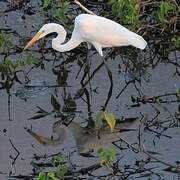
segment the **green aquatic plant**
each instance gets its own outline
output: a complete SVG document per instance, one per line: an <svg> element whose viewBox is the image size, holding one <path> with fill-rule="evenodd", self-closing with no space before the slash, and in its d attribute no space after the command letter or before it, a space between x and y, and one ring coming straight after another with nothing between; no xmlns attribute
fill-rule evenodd
<svg viewBox="0 0 180 180"><path fill-rule="evenodd" d="M66 162L66 157L64 155L58 156L54 158L53 162L54 168L57 163L56 174L56 176L60 179L64 179L64 177L68 170L67 166L65 160Z"/></svg>
<svg viewBox="0 0 180 180"><path fill-rule="evenodd" d="M125 24L129 28L134 31L138 30L138 31L149 27L153 29L153 31L155 26L158 31L160 29L162 32L168 28L171 29L176 30L176 28L178 16L180 12L180 8L177 2L175 1L171 1L165 0L149 2L150 1L130 0L109 0L109 4L111 8L112 12L112 15L110 12L106 12L107 16L113 15L115 19L119 20L121 24Z"/></svg>
<svg viewBox="0 0 180 180"><path fill-rule="evenodd" d="M156 18L160 25L162 29L163 32L169 25L170 23L170 17L175 16L176 12L176 8L175 4L170 1L161 1L159 8L159 10L154 12L154 14L153 12L155 18Z"/></svg>
<svg viewBox="0 0 180 180"><path fill-rule="evenodd" d="M95 119L95 127L97 130L101 128L103 124L103 120L105 120L109 126L112 133L114 131L115 123L116 125L116 120L114 114L112 113L107 114L105 111L100 111L96 114Z"/></svg>
<svg viewBox="0 0 180 180"><path fill-rule="evenodd" d="M8 53L10 50L14 45L13 41L11 39L11 33L5 34L5 32L3 31L1 31L0 38L0 48L1 48L3 53L5 54L9 54Z"/></svg>
<svg viewBox="0 0 180 180"><path fill-rule="evenodd" d="M67 22L67 13L70 3L70 2L62 0L61 1L57 1L57 6L53 11L52 15L54 16L52 17L57 17L58 18L65 23Z"/></svg>
<svg viewBox="0 0 180 180"><path fill-rule="evenodd" d="M40 65L40 61L32 55L30 54L26 54L25 58L23 55L19 55L21 56L16 60L16 67L25 66L26 65L30 65L39 66Z"/></svg>
<svg viewBox="0 0 180 180"><path fill-rule="evenodd" d="M52 2L52 0L44 0L42 5L42 9L44 13L49 12L47 11L49 7L50 11L51 9L50 17L52 14L52 17L57 18L61 21L65 23L67 22L67 14L68 16L67 12L70 4L70 2L66 0L56 0Z"/></svg>
<svg viewBox="0 0 180 180"><path fill-rule="evenodd" d="M68 169L65 160L66 162L66 157L64 155L60 155L55 157L54 156L52 163L53 167L57 169L56 170L55 172L51 171L46 173L42 171L38 174L37 180L60 180L64 179L66 172L67 174Z"/></svg>
<svg viewBox="0 0 180 180"><path fill-rule="evenodd" d="M174 36L171 40L171 41L176 48L179 48L180 46L180 36Z"/></svg>
<svg viewBox="0 0 180 180"><path fill-rule="evenodd" d="M50 6L52 0L44 0L43 3L43 9L45 9Z"/></svg>
<svg viewBox="0 0 180 180"><path fill-rule="evenodd" d="M46 180L46 173L45 173L41 171L38 175L37 180Z"/></svg>
<svg viewBox="0 0 180 180"><path fill-rule="evenodd" d="M40 172L37 178L37 180L57 180L56 176L55 178L55 173L53 172L44 173L46 172Z"/></svg>
<svg viewBox="0 0 180 180"><path fill-rule="evenodd" d="M116 17L118 17L121 23L127 25L132 30L134 30L140 26L139 15L138 0L109 0L110 6L111 4L112 14Z"/></svg>
<svg viewBox="0 0 180 180"><path fill-rule="evenodd" d="M40 65L40 61L33 56L29 54L25 55L27 56L20 55L16 61L15 61L9 57L6 57L4 61L0 61L0 72L1 78L2 80L9 79L14 79L18 81L17 74L17 73L22 72L25 76L27 79L27 76L25 72L25 66L28 65L35 67L38 67Z"/></svg>
<svg viewBox="0 0 180 180"><path fill-rule="evenodd" d="M110 166L110 162L114 159L116 155L116 151L111 147L109 149L105 150L105 149L101 147L101 149L100 147L98 151L101 167L104 163L106 167L109 167Z"/></svg>
<svg viewBox="0 0 180 180"><path fill-rule="evenodd" d="M13 64L12 60L8 58L4 61L0 61L0 70L1 76L4 77L6 75L12 75L15 70L16 66L17 65ZM1 78L3 79L5 78Z"/></svg>

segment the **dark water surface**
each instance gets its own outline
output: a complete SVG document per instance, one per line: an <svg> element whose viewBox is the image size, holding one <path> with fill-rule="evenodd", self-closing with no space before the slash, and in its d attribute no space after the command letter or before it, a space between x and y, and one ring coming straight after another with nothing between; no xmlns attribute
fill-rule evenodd
<svg viewBox="0 0 180 180"><path fill-rule="evenodd" d="M82 126L86 125L91 116L94 118L96 113L101 110L107 100L110 83L105 67L100 68L87 86L87 94L83 94L82 98L75 98L75 96L82 87L80 81L84 74L84 66L76 79L80 66L76 63L86 57L85 43L81 48L73 50L73 52L61 54L57 52L54 57L54 50L49 49L48 53L44 53L45 59L43 59L44 69L35 68L30 72L28 76L30 80L29 87L25 87L23 74L18 74L18 78L21 80L22 84L14 81L9 93L8 94L5 88L0 90L0 179L8 179L9 174L16 175L28 175L33 173L33 169L39 170L33 166L35 153L38 156L55 154L59 152L69 155L75 149L75 142L70 131L66 140L62 146L54 147L44 147L28 134L25 128L31 128L40 135L47 137L51 137L53 123L59 120L63 117L70 119L78 123ZM153 44L151 40L146 50L142 52L133 48L118 48L109 56L112 51L108 50L104 51L105 57L109 57L107 63L113 74L113 88L112 95L106 107L106 112L113 112L117 118L127 118L140 117L144 116L142 126L140 131L141 137L141 144L145 147L147 151L156 152L155 156L165 162L175 165L180 159L180 137L178 113L179 113L179 103L176 96L168 96L167 93L175 93L175 85L180 88L179 75L174 73L179 71L180 63L180 52L169 47L167 43L163 41L161 43L166 45L159 46L159 42ZM26 37L32 37L38 29L37 27L41 21L38 13L31 16L26 15L26 20L22 18L23 10L18 10L3 14L0 18L0 28L10 28L11 32L17 31L19 35L12 33L13 42L17 44L22 49L26 42L19 41ZM144 171L137 172L129 176L129 179L139 178L146 179L151 176L154 179L178 179L178 173L169 172L164 170L167 166L153 160L143 165ZM126 149L121 150L117 147L113 146L118 154L116 158L123 157L119 162L119 168L123 171L124 165L128 165L133 172L141 167L136 162L147 162L147 156L142 153L135 153L123 143L118 144ZM98 158L89 158L81 157L75 153L71 159L72 163L80 167L88 167L88 166L99 162ZM164 95L162 99L166 103L144 103L132 102L132 97L154 97L160 95ZM95 70L102 61L99 55L93 49L91 52L91 64L90 74ZM123 137L130 143L138 143L138 130ZM32 51L27 52L42 60L42 53L38 52L41 43L36 43L31 49ZM39 119L32 119L38 110L38 106L50 114ZM54 106L52 102L52 94L60 105L60 114L53 112ZM92 173L96 175L106 174L107 169L103 167L99 170ZM120 96L116 98L120 91L126 86L127 82L136 78L135 83L130 83L124 90ZM20 153L13 165L13 159L17 154L10 141L10 140ZM11 53L10 57L15 62L20 53ZM37 3L33 1L32 4L27 4L25 7L31 6L37 8ZM7 2L0 2L0 8L6 7ZM0 56L0 59L4 58L3 52ZM45 49L51 46L48 42ZM61 64L64 59L68 63ZM65 71L67 78L62 76ZM46 157L42 161L47 162ZM145 174L147 177L140 177ZM141 63L131 63L135 61ZM145 128L145 124L150 128ZM159 113L156 118L157 110ZM29 20L34 17L33 21ZM47 39L50 41L51 37Z"/></svg>

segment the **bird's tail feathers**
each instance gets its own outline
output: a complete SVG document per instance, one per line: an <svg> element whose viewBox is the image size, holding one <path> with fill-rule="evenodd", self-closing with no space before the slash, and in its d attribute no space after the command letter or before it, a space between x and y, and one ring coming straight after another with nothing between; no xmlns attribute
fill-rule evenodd
<svg viewBox="0 0 180 180"><path fill-rule="evenodd" d="M139 35L135 33L131 32L130 42L129 42L131 45L140 49L145 49L145 48L147 44L147 42L143 39L144 38Z"/></svg>

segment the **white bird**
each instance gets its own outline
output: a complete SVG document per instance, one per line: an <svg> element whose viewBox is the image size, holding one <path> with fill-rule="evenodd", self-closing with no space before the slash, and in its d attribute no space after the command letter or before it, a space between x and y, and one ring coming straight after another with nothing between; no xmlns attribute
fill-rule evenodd
<svg viewBox="0 0 180 180"><path fill-rule="evenodd" d="M64 43L67 34L65 30L61 25L53 23L49 23L44 25L34 37L27 44L24 49L25 50L31 46L35 42L41 38L45 36L54 32L58 33L57 34L57 38L52 39L52 48L60 52L64 52L69 51L77 47L80 43L84 42L88 42L88 48L90 47L89 44L93 45L102 58L108 74L111 84L108 97L106 101L105 106L106 106L112 93L113 85L112 74L106 63L106 62L103 56L102 48L108 47L123 46L127 46L131 45L138 48L143 49L146 47L147 43L141 36L131 31L119 24L109 19L100 16L88 14L79 14L75 19L75 23L71 38L68 42ZM88 61L87 65L87 71L84 75L81 82L83 81L89 69L89 60L87 57Z"/></svg>
<svg viewBox="0 0 180 180"><path fill-rule="evenodd" d="M147 43L141 36L131 31L119 24L114 21L111 20L100 16L88 14L79 14L75 19L75 25L70 39L67 43L63 44L66 38L66 34L67 34L65 30L61 25L53 23L49 23L44 25L29 43L25 46L24 51L28 48L35 42L39 39L51 33L55 32L57 33L57 37L52 40L52 48L60 52L64 52L69 51L77 47L80 43L85 42L87 42L93 45L100 55L100 56L104 57L103 56L102 48L108 47L123 46L127 46L131 45L138 48L143 49L146 47Z"/></svg>

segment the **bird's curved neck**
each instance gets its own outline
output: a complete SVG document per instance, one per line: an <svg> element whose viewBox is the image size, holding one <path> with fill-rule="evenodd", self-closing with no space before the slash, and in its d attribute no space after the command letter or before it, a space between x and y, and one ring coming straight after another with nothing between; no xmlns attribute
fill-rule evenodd
<svg viewBox="0 0 180 180"><path fill-rule="evenodd" d="M61 145L64 141L66 138L66 130L64 128L60 128L62 129L58 132L55 132L58 134L58 138L54 140L54 143L60 144Z"/></svg>
<svg viewBox="0 0 180 180"><path fill-rule="evenodd" d="M60 128L59 130L55 132L58 136L56 139L50 139L42 136L40 137L41 139L44 143L44 145L49 146L57 146L63 144L63 143L66 138L66 132L64 128Z"/></svg>
<svg viewBox="0 0 180 180"><path fill-rule="evenodd" d="M61 39L62 39L61 36L60 32L59 34L58 32L58 36L54 39L53 38L52 44L52 48L60 52L64 52L69 51L77 47L82 41L78 34L74 32L73 33L69 41L64 44L61 43L63 43Z"/></svg>

